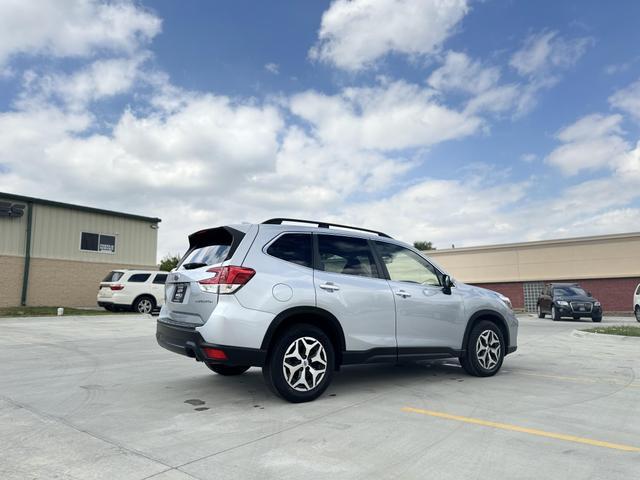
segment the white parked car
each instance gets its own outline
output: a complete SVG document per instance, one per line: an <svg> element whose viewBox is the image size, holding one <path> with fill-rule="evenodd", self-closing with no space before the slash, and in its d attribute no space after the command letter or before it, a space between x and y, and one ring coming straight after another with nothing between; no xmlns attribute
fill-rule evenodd
<svg viewBox="0 0 640 480"><path fill-rule="evenodd" d="M167 272L139 270L114 270L109 273L100 284L97 296L97 305L110 311L131 310L141 313L150 313L155 309L162 306L164 302L164 288L167 277Z"/></svg>
<svg viewBox="0 0 640 480"><path fill-rule="evenodd" d="M633 301L634 306L634 310L635 316L637 321L640 322L640 283L636 288Z"/></svg>

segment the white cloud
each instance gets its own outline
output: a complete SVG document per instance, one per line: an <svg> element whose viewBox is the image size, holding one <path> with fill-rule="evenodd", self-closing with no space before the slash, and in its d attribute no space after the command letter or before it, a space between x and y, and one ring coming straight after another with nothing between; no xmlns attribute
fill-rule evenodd
<svg viewBox="0 0 640 480"><path fill-rule="evenodd" d="M264 67L266 71L267 71L272 74L277 75L279 74L279 65L275 63L266 63Z"/></svg>
<svg viewBox="0 0 640 480"><path fill-rule="evenodd" d="M0 66L12 56L20 54L39 54L57 57L83 57L90 56L100 51L133 52L160 32L161 22L158 17L126 0L115 2L103 3L96 0L70 0L62 2L53 0L41 0L34 2L11 0L0 2Z"/></svg>
<svg viewBox="0 0 640 480"><path fill-rule="evenodd" d="M478 131L482 123L480 118L458 112L438 103L432 91L401 81L397 81L368 88L347 88L337 95L329 96L311 90L291 97L290 106L292 112L310 123L318 137L328 144L368 149L391 150L428 146L444 141L468 136Z"/></svg>
<svg viewBox="0 0 640 480"><path fill-rule="evenodd" d="M617 166L630 147L621 135L623 133L620 124L623 118L619 115L604 116L599 114L592 114L582 118L561 130L556 136L563 144L552 151L546 158L546 162L559 168L566 175L574 175L584 170L594 170L605 167L613 167Z"/></svg>
<svg viewBox="0 0 640 480"><path fill-rule="evenodd" d="M526 163L532 163L538 159L538 157L536 154L530 153L525 153L527 154L522 154L520 157L521 160Z"/></svg>
<svg viewBox="0 0 640 480"><path fill-rule="evenodd" d="M147 54L140 54L132 57L98 60L83 68L71 74L52 73L40 76L31 70L25 73L25 90L21 96L21 103L37 102L52 96L59 98L70 107L76 109L82 109L89 102L124 93L130 90L140 75L140 67L147 57Z"/></svg>
<svg viewBox="0 0 640 480"><path fill-rule="evenodd" d="M309 52L311 58L329 63L344 70L355 71L372 66L377 60L391 52L414 56L431 54L437 51L469 9L466 0L335 0L323 15L317 43Z"/></svg>
<svg viewBox="0 0 640 480"><path fill-rule="evenodd" d="M565 39L556 32L551 31L533 34L527 37L521 49L514 53L509 63L521 76L541 78L546 77L545 81L552 81L553 70L561 70L575 65L586 51L592 40L588 38Z"/></svg>
<svg viewBox="0 0 640 480"><path fill-rule="evenodd" d="M640 122L640 79L624 88L614 93L609 99L610 104L614 107L626 112Z"/></svg>
<svg viewBox="0 0 640 480"><path fill-rule="evenodd" d="M485 67L479 61L474 61L465 54L460 52L450 51L446 54L444 63L429 76L428 80L428 84L434 88L443 92L450 91L460 91L473 94L479 94L488 90L495 86L498 82L500 77L500 70L496 67Z"/></svg>

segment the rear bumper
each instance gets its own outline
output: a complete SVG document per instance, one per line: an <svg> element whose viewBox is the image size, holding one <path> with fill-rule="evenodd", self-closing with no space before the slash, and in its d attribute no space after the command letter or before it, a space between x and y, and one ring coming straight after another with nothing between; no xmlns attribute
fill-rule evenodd
<svg viewBox="0 0 640 480"><path fill-rule="evenodd" d="M159 345L168 350L206 363L213 364L252 366L263 367L265 362L266 354L264 350L221 345L205 342L199 332L193 327L170 325L157 320L157 325L156 338ZM203 351L203 347L214 348L223 351L228 359L225 360L213 359L207 358Z"/></svg>

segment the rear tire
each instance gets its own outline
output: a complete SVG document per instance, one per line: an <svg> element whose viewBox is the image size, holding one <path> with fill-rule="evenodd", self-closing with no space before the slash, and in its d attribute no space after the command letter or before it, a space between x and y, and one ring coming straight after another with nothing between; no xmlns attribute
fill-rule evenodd
<svg viewBox="0 0 640 480"><path fill-rule="evenodd" d="M599 317L594 317L593 316L592 321L596 323L600 323L602 321L602 317L601 316Z"/></svg>
<svg viewBox="0 0 640 480"><path fill-rule="evenodd" d="M503 362L506 347L502 333L498 326L494 323L489 321L480 321L471 330L466 347L466 354L459 359L462 367L467 373L473 376L486 377L495 375L499 370Z"/></svg>
<svg viewBox="0 0 640 480"><path fill-rule="evenodd" d="M116 310L116 308L112 305L104 305L103 308L107 311L111 312L115 312Z"/></svg>
<svg viewBox="0 0 640 480"><path fill-rule="evenodd" d="M546 317L545 316L546 314L542 312L541 307L538 303L537 308L537 312L538 318L542 319Z"/></svg>
<svg viewBox="0 0 640 480"><path fill-rule="evenodd" d="M145 295L140 297L135 300L132 306L133 311L138 313L145 314L149 314L153 311L156 306L156 303L154 298L150 296Z"/></svg>
<svg viewBox="0 0 640 480"><path fill-rule="evenodd" d="M246 372L250 367L248 366L232 366L220 364L205 364L209 369L218 374L224 376L235 376L240 375Z"/></svg>
<svg viewBox="0 0 640 480"><path fill-rule="evenodd" d="M553 306L551 312L551 316L554 322L555 321L559 321L561 320L561 316L560 315L556 309L555 306Z"/></svg>
<svg viewBox="0 0 640 480"><path fill-rule="evenodd" d="M317 398L324 392L331 382L335 364L334 348L328 336L321 330L313 325L305 324L297 324L283 332L275 341L270 350L269 355L262 370L265 381L270 390L289 402L298 403L311 401Z"/></svg>
<svg viewBox="0 0 640 480"><path fill-rule="evenodd" d="M637 321L640 322L640 306L636 306L635 309L635 316Z"/></svg>

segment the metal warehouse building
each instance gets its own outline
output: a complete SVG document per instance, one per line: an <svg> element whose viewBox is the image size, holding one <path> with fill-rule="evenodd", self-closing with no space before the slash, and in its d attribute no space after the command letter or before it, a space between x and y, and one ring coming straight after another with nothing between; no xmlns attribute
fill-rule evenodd
<svg viewBox="0 0 640 480"><path fill-rule="evenodd" d="M110 270L118 268L156 269L157 233L159 219L4 193L0 192L0 306L28 305L33 306L95 306L98 284Z"/></svg>
<svg viewBox="0 0 640 480"><path fill-rule="evenodd" d="M429 251L425 252L456 278L464 282L495 290L511 298L514 308L535 311L537 296L545 283L556 282L577 282L601 301L605 312L631 312L633 295L636 287L640 282L640 232L576 238Z"/></svg>

